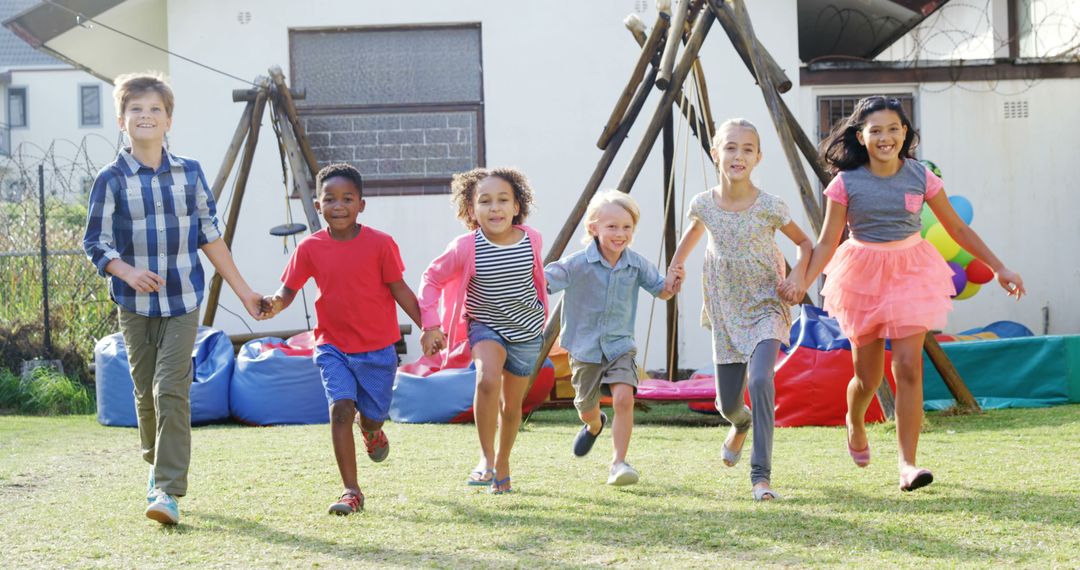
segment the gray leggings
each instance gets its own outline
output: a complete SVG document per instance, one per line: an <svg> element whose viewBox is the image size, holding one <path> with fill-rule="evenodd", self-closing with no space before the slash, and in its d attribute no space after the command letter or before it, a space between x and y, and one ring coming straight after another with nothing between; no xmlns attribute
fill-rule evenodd
<svg viewBox="0 0 1080 570"><path fill-rule="evenodd" d="M778 340L762 340L755 348L748 363L716 364L716 408L741 433L747 432L753 424L756 428L753 435L751 461L751 484L770 480L774 421L774 369L780 344ZM743 394L748 382L752 412L744 405Z"/></svg>

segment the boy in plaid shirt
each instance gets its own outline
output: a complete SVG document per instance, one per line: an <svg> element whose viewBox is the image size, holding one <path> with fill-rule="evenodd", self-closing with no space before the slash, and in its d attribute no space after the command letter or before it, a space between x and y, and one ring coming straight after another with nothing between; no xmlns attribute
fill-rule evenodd
<svg viewBox="0 0 1080 570"><path fill-rule="evenodd" d="M119 306L119 320L132 373L143 459L151 464L147 493L146 517L164 524L175 524L180 520L176 498L186 494L191 442L189 393L192 380L192 357L204 287L204 274L198 253L201 249L255 319L266 318L260 309L261 295L252 290L239 273L223 240L216 216L215 204L198 161L174 155L164 148L164 138L171 125L174 97L171 89L159 76L144 74L118 76L114 93L120 129L127 134L132 146L120 150L117 159L98 174L90 194L88 220L82 245L101 275L109 279L110 298Z"/></svg>

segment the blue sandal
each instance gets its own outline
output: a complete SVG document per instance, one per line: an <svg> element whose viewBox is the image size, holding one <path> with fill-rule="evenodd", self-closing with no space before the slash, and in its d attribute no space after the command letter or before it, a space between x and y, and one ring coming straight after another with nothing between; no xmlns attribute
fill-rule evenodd
<svg viewBox="0 0 1080 570"><path fill-rule="evenodd" d="M509 476L499 480L496 475L493 475L490 493L496 495L512 493L513 491L511 484L511 477Z"/></svg>

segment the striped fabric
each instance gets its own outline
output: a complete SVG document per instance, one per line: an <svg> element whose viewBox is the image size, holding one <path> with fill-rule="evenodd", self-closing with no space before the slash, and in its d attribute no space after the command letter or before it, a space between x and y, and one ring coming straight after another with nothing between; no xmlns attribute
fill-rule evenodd
<svg viewBox="0 0 1080 570"><path fill-rule="evenodd" d="M121 149L116 160L98 174L90 194L88 220L83 242L84 250L101 275L109 277L111 298L124 309L148 317L179 316L198 309L204 293L204 274L198 253L200 247L221 237L214 202L199 163L191 159L176 156L163 149L161 165L155 170L138 162L128 149ZM139 293L117 277L107 275L104 268L114 259L120 259L132 266L154 272L165 280L165 285L156 293Z"/></svg>
<svg viewBox="0 0 1080 570"><path fill-rule="evenodd" d="M479 321L494 330L510 342L521 342L531 340L541 334L544 320L544 307L538 296L533 280L533 251L527 234L517 244L502 246L491 243L478 228L476 232L475 276L468 282L466 300L466 317Z"/></svg>

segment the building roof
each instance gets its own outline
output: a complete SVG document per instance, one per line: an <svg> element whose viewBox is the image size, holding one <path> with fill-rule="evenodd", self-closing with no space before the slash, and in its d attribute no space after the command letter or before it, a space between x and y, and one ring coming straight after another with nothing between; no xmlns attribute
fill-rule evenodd
<svg viewBox="0 0 1080 570"><path fill-rule="evenodd" d="M0 71L5 71L17 67L30 67L66 65L65 63L36 49L20 38L8 28L0 26ZM0 21L14 17L40 4L40 0L2 0L0 4Z"/></svg>

